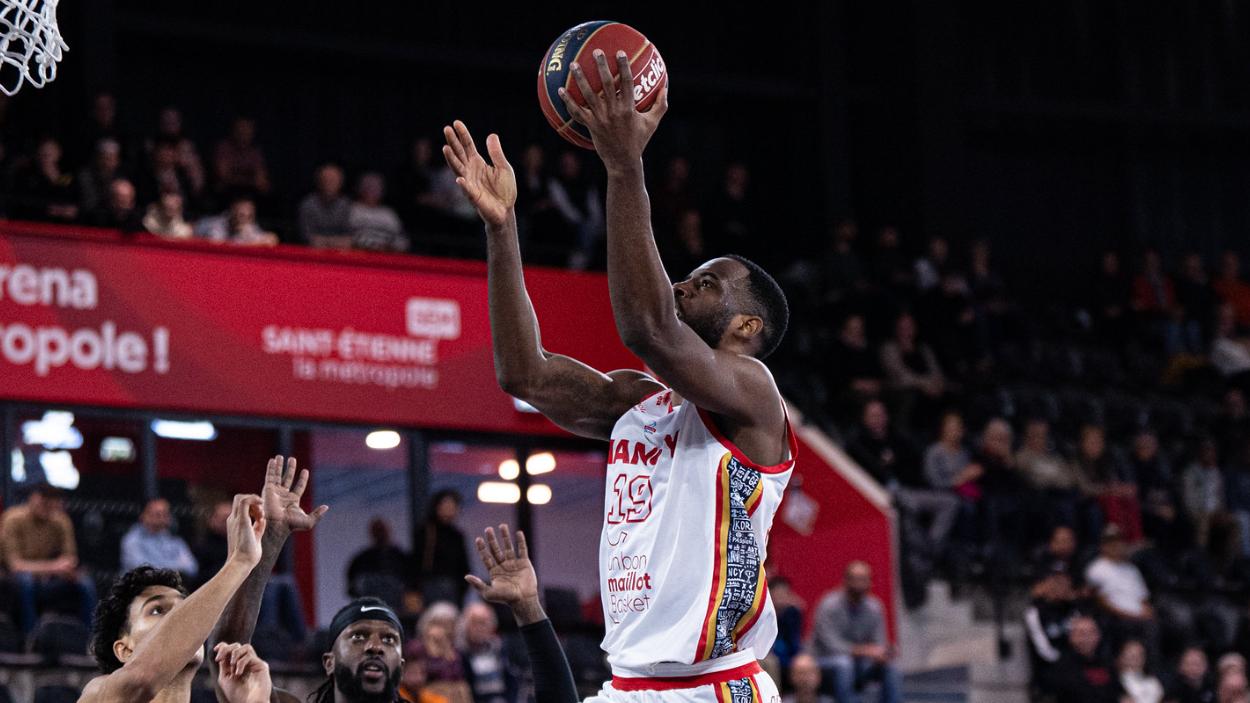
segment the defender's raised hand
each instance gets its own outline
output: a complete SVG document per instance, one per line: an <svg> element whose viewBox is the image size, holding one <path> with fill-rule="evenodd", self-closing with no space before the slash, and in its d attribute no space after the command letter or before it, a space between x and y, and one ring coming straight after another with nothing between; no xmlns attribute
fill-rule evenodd
<svg viewBox="0 0 1250 703"><path fill-rule="evenodd" d="M490 584L473 575L466 575L466 579L486 601L506 605L511 608L520 624L529 624L545 618L538 599L537 579L535 571L529 558L527 542L523 533L517 532L515 546L508 525L500 525L498 539L493 528L486 528L485 537L476 538L475 543L480 557L489 574Z"/></svg>
<svg viewBox="0 0 1250 703"><path fill-rule="evenodd" d="M626 166L638 161L668 108L668 87L666 83L654 107L646 112L638 112L635 107L632 86L633 73L625 51L617 51L616 58L619 79L612 77L607 57L602 50L596 49L593 54L604 91L597 94L593 91L580 66L574 61L570 69L586 102L586 107L579 106L567 91L561 87L559 93L573 118L587 127L591 133L595 148L607 167Z"/></svg>
<svg viewBox="0 0 1250 703"><path fill-rule="evenodd" d="M488 135L486 144L490 160L490 164L480 155L466 126L462 121L457 120L450 126L445 126L443 131L447 143L442 149L445 159L457 177L456 182L475 207L486 224L495 227L502 226L507 220L517 199L517 188L514 172L504 155L499 138L496 134Z"/></svg>
<svg viewBox="0 0 1250 703"><path fill-rule="evenodd" d="M319 506L310 513L305 512L300 503L308 483L309 473L307 469L298 470L295 457L285 459L279 455L270 459L267 466L265 483L262 493L265 517L269 524L269 529L282 531L284 535L292 531L303 531L312 529L329 509L326 505Z"/></svg>

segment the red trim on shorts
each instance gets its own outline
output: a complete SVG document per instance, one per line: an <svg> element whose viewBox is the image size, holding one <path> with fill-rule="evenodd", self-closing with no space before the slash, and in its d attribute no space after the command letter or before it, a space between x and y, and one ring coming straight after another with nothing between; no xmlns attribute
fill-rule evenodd
<svg viewBox="0 0 1250 703"><path fill-rule="evenodd" d="M712 684L719 684L740 679L753 677L763 671L757 662L753 661L738 667L693 677L657 677L653 678L612 676L611 684L613 688L620 691L671 690L685 689Z"/></svg>
<svg viewBox="0 0 1250 703"><path fill-rule="evenodd" d="M762 466L752 461L732 442L719 430L708 412L701 408L697 408L699 416L710 433L742 464L747 467L766 474L777 474L786 472L792 468L797 456L798 448L797 439L794 433L787 415L785 419L785 430L787 435L789 454L789 459L778 464L770 466Z"/></svg>

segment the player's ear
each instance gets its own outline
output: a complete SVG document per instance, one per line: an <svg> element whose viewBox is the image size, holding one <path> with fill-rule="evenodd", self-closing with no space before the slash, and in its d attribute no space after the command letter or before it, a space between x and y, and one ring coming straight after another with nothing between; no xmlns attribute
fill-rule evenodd
<svg viewBox="0 0 1250 703"><path fill-rule="evenodd" d="M335 662L333 652L327 652L323 654L322 662L324 671L327 676L331 676L334 674Z"/></svg>
<svg viewBox="0 0 1250 703"><path fill-rule="evenodd" d="M763 330L764 324L762 318L756 315L739 314L736 324L736 333L745 340L749 340L760 334Z"/></svg>
<svg viewBox="0 0 1250 703"><path fill-rule="evenodd" d="M128 637L117 639L113 644L112 650L115 657L124 665L134 653Z"/></svg>

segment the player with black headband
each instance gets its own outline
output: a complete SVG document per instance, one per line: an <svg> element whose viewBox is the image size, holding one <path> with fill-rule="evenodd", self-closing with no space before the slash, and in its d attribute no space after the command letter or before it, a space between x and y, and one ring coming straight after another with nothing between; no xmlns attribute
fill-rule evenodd
<svg viewBox="0 0 1250 703"><path fill-rule="evenodd" d="M322 654L326 680L309 696L309 703L391 703L398 700L397 688L403 667L402 651L403 631L397 616L384 602L369 597L353 601L337 613L329 629L333 637L330 650ZM534 672L537 700L547 703L572 703L577 701L576 689L566 658L538 599L537 581L523 534L518 533L515 545L506 525L500 527L499 538L491 528L476 540L478 552L489 574L490 583L470 575L465 578L488 601L505 604L513 611L522 632ZM267 526L261 543L263 550L258 565L222 615L217 639L234 644L220 645L213 665L228 671L232 662L230 655L236 652L241 659L234 664L248 665L246 648L251 640L262 595L271 570L291 531L311 529L329 509L324 505L307 514L299 505L307 480L307 471L296 472L296 460L276 456L269 463L262 499ZM274 688L270 699L278 703L299 703L297 696ZM237 703L243 699L229 695L219 686L218 699L223 703Z"/></svg>

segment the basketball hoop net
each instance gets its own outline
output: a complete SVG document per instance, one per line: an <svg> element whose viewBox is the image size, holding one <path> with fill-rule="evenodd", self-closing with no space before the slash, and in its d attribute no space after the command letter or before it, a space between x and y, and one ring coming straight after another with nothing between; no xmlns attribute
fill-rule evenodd
<svg viewBox="0 0 1250 703"><path fill-rule="evenodd" d="M58 63L68 48L60 34L56 21L57 0L0 0L0 92L12 96L27 82L37 89L54 80Z"/></svg>

